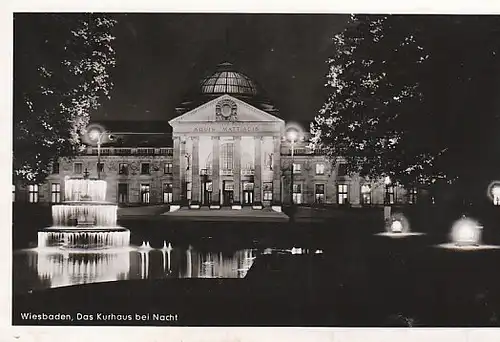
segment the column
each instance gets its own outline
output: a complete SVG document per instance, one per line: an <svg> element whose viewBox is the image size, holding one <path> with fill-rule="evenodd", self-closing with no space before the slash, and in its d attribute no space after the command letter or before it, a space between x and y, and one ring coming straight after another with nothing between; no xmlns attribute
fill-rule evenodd
<svg viewBox="0 0 500 342"><path fill-rule="evenodd" d="M215 204L220 205L220 164L219 166L220 158L220 140L219 136L213 136L212 139L212 185L213 189L212 196L212 202Z"/></svg>
<svg viewBox="0 0 500 342"><path fill-rule="evenodd" d="M240 152L241 137L234 137L234 151L233 155L234 161L233 169L234 185L234 202L241 204L241 150Z"/></svg>
<svg viewBox="0 0 500 342"><path fill-rule="evenodd" d="M173 188L173 202L176 203L180 202L182 198L182 193L181 170L181 153L180 148L181 150L181 144L180 137L174 137L173 146L173 180L172 184Z"/></svg>
<svg viewBox="0 0 500 342"><path fill-rule="evenodd" d="M261 203L262 183L262 176L261 178L262 165L261 161L262 161L261 151L262 143L262 137L255 137L254 140L255 140L254 145L255 146L254 151L255 151L254 156L254 203Z"/></svg>
<svg viewBox="0 0 500 342"><path fill-rule="evenodd" d="M273 139L273 143L274 147L273 152L273 203L281 203L281 164L280 155L281 145L281 141L280 137L275 136Z"/></svg>
<svg viewBox="0 0 500 342"><path fill-rule="evenodd" d="M191 137L193 145L191 158L192 178L192 199L194 203L200 204L201 200L201 186L199 166L199 137Z"/></svg>

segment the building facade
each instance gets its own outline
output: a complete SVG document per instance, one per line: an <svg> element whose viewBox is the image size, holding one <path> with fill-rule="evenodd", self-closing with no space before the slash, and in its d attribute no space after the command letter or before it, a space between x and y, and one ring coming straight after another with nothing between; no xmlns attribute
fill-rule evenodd
<svg viewBox="0 0 500 342"><path fill-rule="evenodd" d="M53 171L45 183L14 190L14 200L33 202L56 203L64 200L64 180L69 177L97 176L100 167L99 177L107 181L107 200L124 205L169 203L178 206L209 206L213 208L251 206L257 209L293 203L306 205L319 204L347 204L355 206L365 206L416 202L416 191L407 191L400 187L385 184L383 180L368 181L356 175L348 175L343 158L331 160L321 153L308 147L307 139L294 144L293 148L284 136L287 126L286 122L279 117L279 112L252 80L228 63L221 63L213 73L202 79L196 93L176 108L177 117L168 122L168 128L152 124L148 130L139 130L133 127L115 129L111 123L102 125L111 132L116 132L118 139L101 147L89 147L80 155L71 159L63 158L54 164ZM97 156L100 151L100 162L98 166Z"/></svg>

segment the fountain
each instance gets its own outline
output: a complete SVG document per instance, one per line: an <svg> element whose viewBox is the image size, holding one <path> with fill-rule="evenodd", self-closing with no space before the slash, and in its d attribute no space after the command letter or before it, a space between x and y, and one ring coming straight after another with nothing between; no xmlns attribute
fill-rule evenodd
<svg viewBox="0 0 500 342"><path fill-rule="evenodd" d="M424 233L414 232L410 231L410 225L408 219L401 213L394 213L389 219L386 223L385 229L386 231L381 233L377 233L376 235L389 237L392 238L403 238L413 236L417 236L424 235Z"/></svg>
<svg viewBox="0 0 500 342"><path fill-rule="evenodd" d="M51 247L76 248L86 249L93 248L104 248L127 247L130 241L130 231L117 225L117 205L113 203L104 201L108 184L104 180L89 179L87 170L83 178L66 178L64 195L66 200L60 204L52 206L53 226L42 230L38 232L38 248Z"/></svg>

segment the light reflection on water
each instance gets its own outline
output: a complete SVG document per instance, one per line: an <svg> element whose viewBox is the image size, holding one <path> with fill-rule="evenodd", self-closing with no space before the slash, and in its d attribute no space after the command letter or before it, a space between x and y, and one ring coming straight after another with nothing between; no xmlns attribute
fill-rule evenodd
<svg viewBox="0 0 500 342"><path fill-rule="evenodd" d="M173 246L173 248L151 249L143 249L135 247L110 250L87 250L61 249L57 247L51 247L18 251L14 253L14 275L15 289L23 292L32 289L39 289L111 281L139 279L184 278L243 278L252 265L256 256L257 251L249 249L241 250L231 253L197 251L191 247L185 248Z"/></svg>

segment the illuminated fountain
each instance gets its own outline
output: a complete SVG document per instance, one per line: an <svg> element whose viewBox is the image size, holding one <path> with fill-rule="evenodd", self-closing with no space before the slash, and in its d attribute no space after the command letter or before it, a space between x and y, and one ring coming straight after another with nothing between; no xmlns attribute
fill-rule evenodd
<svg viewBox="0 0 500 342"><path fill-rule="evenodd" d="M424 233L414 232L411 231L409 222L403 214L399 213L394 213L387 222L385 228L385 232L375 234L392 238L403 238L413 236L417 236L424 235Z"/></svg>
<svg viewBox="0 0 500 342"><path fill-rule="evenodd" d="M37 261L36 267L39 278L50 282L50 287L57 287L81 284L101 282L115 281L128 278L130 269L130 259L128 250L111 250L104 252L99 251L75 252L71 250L65 250L54 249L42 252L35 253Z"/></svg>
<svg viewBox="0 0 500 342"><path fill-rule="evenodd" d="M116 248L129 246L130 238L130 231L117 225L117 204L105 202L107 183L102 180L89 179L86 171L84 178L65 180L65 201L60 204L52 206L53 226L42 230L38 232L38 248L51 247L76 248L85 249L94 248Z"/></svg>
<svg viewBox="0 0 500 342"><path fill-rule="evenodd" d="M481 243L481 238L483 227L479 222L464 215L453 224L450 234L450 238L451 242L439 245L438 247L442 248L466 251L482 250L489 249L498 249L500 246L488 245Z"/></svg>

